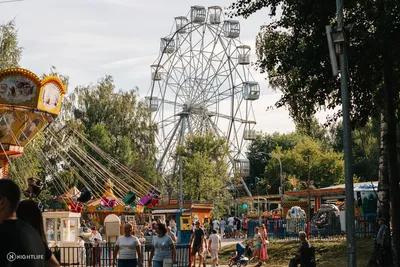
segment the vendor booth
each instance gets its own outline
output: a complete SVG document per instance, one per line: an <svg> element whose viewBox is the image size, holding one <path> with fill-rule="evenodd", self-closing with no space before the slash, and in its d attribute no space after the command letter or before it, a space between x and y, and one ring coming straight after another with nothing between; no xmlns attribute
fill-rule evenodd
<svg viewBox="0 0 400 267"><path fill-rule="evenodd" d="M80 221L81 214L67 211L57 211L55 212L43 212L43 221L45 229L45 232L49 247L51 248L55 246L62 247L77 247L77 242L79 233ZM61 255L61 262L79 263L78 255L71 250L65 250Z"/></svg>

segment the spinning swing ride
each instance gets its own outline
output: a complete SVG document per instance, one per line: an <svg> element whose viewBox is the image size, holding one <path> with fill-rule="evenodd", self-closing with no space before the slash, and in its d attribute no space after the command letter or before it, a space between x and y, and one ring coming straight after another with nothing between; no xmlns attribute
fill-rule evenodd
<svg viewBox="0 0 400 267"><path fill-rule="evenodd" d="M158 203L160 191L144 179L111 157L90 141L78 131L68 126L57 129L53 122L60 112L66 89L60 79L54 76L47 77L42 80L30 71L19 68L0 70L0 178L7 179L10 159L23 155L25 146L36 136L42 136L42 140L46 140L49 148L45 151L43 147L34 147L34 141L28 149L33 150L39 160L49 172L47 181L53 183L59 195L69 190L65 182L60 176L60 172L67 169L72 170L76 178L80 181L84 188L76 193L61 199L72 212L81 212L94 205L97 211L141 212L146 207L151 208ZM37 200L44 186L40 179L28 178L28 188L23 191L25 197ZM62 166L54 165L49 159L57 157ZM83 149L84 145L91 148L92 154ZM108 168L103 165L96 159L100 159L108 164ZM110 171L111 167L118 175ZM39 207L43 208L40 202Z"/></svg>
<svg viewBox="0 0 400 267"><path fill-rule="evenodd" d="M260 94L260 86L253 78L250 72L250 47L241 43L239 39L240 33L240 23L235 20L225 20L221 7L217 6L206 7L200 6L192 6L188 15L175 17L175 22L171 33L165 37L161 38L160 54L151 67L151 85L146 99L148 106L152 113L152 118L157 124L159 129L157 139L159 149L157 169L164 177L168 186L172 186L166 177L170 177L179 170L181 180L182 176L179 159L175 160L177 146L183 143L187 134L204 134L209 131L227 140L229 146L230 176L238 179L248 195L252 196L242 178L249 176L249 162L245 157L244 152L248 141L256 139L255 124L255 115L253 111L252 102L258 99Z"/></svg>

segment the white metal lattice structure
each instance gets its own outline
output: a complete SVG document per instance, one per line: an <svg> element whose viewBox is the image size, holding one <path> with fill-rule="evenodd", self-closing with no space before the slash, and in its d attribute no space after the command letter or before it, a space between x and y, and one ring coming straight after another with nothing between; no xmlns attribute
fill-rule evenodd
<svg viewBox="0 0 400 267"><path fill-rule="evenodd" d="M220 6L205 7L201 6L193 6L187 16L176 17L171 33L165 37L161 38L161 53L152 66L151 85L146 99L152 112L152 119L158 124L158 170L165 176L177 171L179 165L174 162L175 150L178 144L183 141L187 134L204 133L208 130L214 131L218 135L228 139L231 164L231 176L247 177L249 172L248 163L244 153L247 148L247 141L255 139L255 116L252 106L253 101L258 99L260 91L259 85L252 77L250 71L250 47L242 44L239 39L240 31L239 21L225 20Z"/></svg>

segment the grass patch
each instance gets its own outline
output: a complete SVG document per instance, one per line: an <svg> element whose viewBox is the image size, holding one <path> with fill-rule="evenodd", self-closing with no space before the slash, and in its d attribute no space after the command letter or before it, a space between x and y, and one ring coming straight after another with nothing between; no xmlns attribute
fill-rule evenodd
<svg viewBox="0 0 400 267"><path fill-rule="evenodd" d="M312 246L316 247L316 258L320 260L317 264L318 267L346 266L346 242L343 238L342 240L319 240L311 241ZM267 266L275 267L288 266L290 260L298 249L299 241L291 241L270 241L268 249L269 261L267 262ZM371 258L373 251L373 239L358 239L356 243L357 261L357 266L366 266ZM232 254L235 250L235 245L231 245L224 247L220 253L219 260L220 265L227 265L230 259ZM207 264L211 264L211 260L207 258ZM249 266L253 266L257 263L249 263Z"/></svg>

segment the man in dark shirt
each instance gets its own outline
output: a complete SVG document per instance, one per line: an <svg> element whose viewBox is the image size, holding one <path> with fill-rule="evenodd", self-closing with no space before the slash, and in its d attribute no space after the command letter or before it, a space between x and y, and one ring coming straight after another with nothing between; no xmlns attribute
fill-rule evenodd
<svg viewBox="0 0 400 267"><path fill-rule="evenodd" d="M299 248L295 257L290 262L289 267L295 267L302 263L302 261L307 260L305 257L310 254L309 251L311 247L310 243L309 242L306 238L306 234L304 231L300 231L299 234L299 238L301 242L301 244Z"/></svg>
<svg viewBox="0 0 400 267"><path fill-rule="evenodd" d="M23 267L27 266L32 267L40 267L45 266L45 246L41 237L35 229L24 221L17 219L16 212L20 199L20 191L17 185L13 181L6 179L0 179L0 237L4 240L0 244L0 267Z"/></svg>
<svg viewBox="0 0 400 267"><path fill-rule="evenodd" d="M200 226L200 222L196 220L195 227L194 232L193 232L191 237L190 244L193 245L192 248L191 254L193 266L195 266L196 255L198 252L199 256L199 266L201 266L203 261L203 254L205 250L206 252L205 243L205 235L204 231Z"/></svg>

